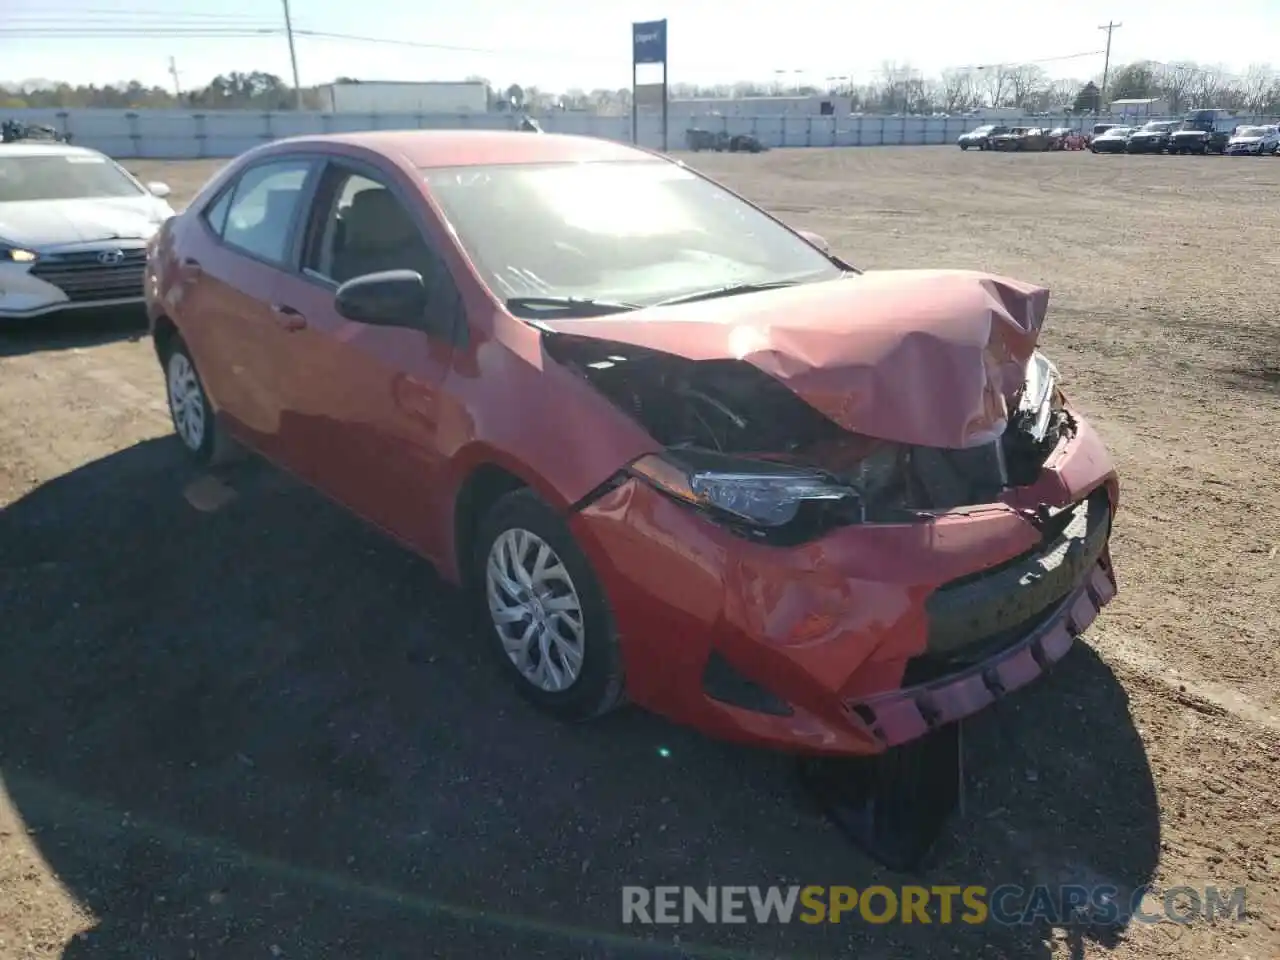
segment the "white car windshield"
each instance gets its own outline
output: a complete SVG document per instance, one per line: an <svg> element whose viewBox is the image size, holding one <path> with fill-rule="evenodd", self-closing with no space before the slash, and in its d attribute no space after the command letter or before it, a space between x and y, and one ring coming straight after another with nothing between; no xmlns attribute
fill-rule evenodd
<svg viewBox="0 0 1280 960"><path fill-rule="evenodd" d="M1260 126L1248 126L1237 129L1235 136L1239 137L1262 137L1267 135L1268 131L1266 127Z"/></svg>
<svg viewBox="0 0 1280 960"><path fill-rule="evenodd" d="M0 152L0 202L42 201L113 197L137 197L143 192L116 164L103 156L85 154L5 156Z"/></svg>
<svg viewBox="0 0 1280 960"><path fill-rule="evenodd" d="M659 160L613 162L524 164L426 169L423 176L463 247L491 290L500 298L567 298L643 306L728 286L812 282L840 277L845 272L823 253L779 223L713 183L676 164Z"/></svg>

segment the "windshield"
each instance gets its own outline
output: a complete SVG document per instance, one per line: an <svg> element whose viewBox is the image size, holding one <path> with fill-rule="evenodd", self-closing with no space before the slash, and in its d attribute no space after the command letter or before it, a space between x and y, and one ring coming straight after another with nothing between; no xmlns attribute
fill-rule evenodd
<svg viewBox="0 0 1280 960"><path fill-rule="evenodd" d="M991 125L983 125L970 132L973 134L990 134L995 128Z"/></svg>
<svg viewBox="0 0 1280 960"><path fill-rule="evenodd" d="M1103 137L1121 137L1129 135L1132 132L1133 128L1127 127L1113 127L1102 134Z"/></svg>
<svg viewBox="0 0 1280 960"><path fill-rule="evenodd" d="M1240 137L1262 137L1267 135L1267 128L1262 126L1245 126L1237 130L1235 136Z"/></svg>
<svg viewBox="0 0 1280 960"><path fill-rule="evenodd" d="M1168 122L1149 122L1141 129L1146 132L1168 132L1172 129L1172 124Z"/></svg>
<svg viewBox="0 0 1280 960"><path fill-rule="evenodd" d="M643 306L722 287L827 280L842 276L844 271L814 247L772 219L711 182L676 164L658 160L614 162L531 164L425 169L424 177L461 244L492 291L502 299L535 298L539 303L522 305L521 312L540 315L549 297Z"/></svg>
<svg viewBox="0 0 1280 960"><path fill-rule="evenodd" d="M116 164L104 157L90 154L0 156L0 202L37 201L111 197L137 197L142 191Z"/></svg>

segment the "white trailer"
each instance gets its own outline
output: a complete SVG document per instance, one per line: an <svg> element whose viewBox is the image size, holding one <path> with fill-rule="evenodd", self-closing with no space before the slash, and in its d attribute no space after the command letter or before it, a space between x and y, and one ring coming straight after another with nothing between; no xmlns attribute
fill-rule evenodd
<svg viewBox="0 0 1280 960"><path fill-rule="evenodd" d="M467 81L400 82L390 81L362 81L358 82L337 82L321 87L322 109L335 113L397 113L450 114L483 113L488 111L488 89L484 83Z"/></svg>

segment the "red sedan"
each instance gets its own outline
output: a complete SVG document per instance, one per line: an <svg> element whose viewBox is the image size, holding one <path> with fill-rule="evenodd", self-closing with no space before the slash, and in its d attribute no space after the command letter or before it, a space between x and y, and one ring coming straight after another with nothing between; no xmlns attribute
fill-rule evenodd
<svg viewBox="0 0 1280 960"><path fill-rule="evenodd" d="M1119 485L1100 438L1059 391L1054 366L1035 349L1049 294L1019 281L970 271L858 271L803 235L679 162L607 140L525 133L409 131L288 139L250 151L224 169L152 241L146 295L177 436L205 463L243 444L412 547L475 597L496 659L532 701L566 719L592 718L628 700L718 736L814 754L875 754L980 710L1057 662L1116 590L1107 546Z"/></svg>

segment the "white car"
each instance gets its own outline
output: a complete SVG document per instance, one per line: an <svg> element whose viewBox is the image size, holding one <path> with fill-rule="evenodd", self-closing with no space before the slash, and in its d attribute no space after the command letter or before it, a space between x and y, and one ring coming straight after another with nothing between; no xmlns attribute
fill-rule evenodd
<svg viewBox="0 0 1280 960"><path fill-rule="evenodd" d="M143 279L148 241L173 211L165 199L170 189L163 183L142 184L107 156L86 148L53 143L26 143L0 145L0 321L74 310L143 303Z"/></svg>
<svg viewBox="0 0 1280 960"><path fill-rule="evenodd" d="M1280 145L1280 128L1275 125L1263 125L1259 126L1243 126L1235 129L1224 150L1225 155L1268 155L1276 153Z"/></svg>

